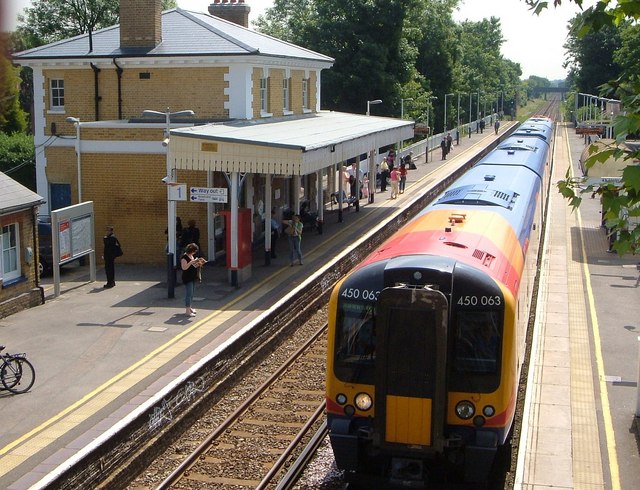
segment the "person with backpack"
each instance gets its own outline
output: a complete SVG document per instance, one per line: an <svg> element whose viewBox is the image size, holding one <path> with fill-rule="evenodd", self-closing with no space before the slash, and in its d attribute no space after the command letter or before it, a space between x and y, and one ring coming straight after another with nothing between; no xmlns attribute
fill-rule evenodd
<svg viewBox="0 0 640 490"><path fill-rule="evenodd" d="M300 265L303 265L303 258L301 250L301 239L303 231L303 223L301 222L300 215L296 214L291 218L293 219L283 221L284 228L284 232L287 236L289 242L290 252L290 265L294 266L294 260L297 256Z"/></svg>

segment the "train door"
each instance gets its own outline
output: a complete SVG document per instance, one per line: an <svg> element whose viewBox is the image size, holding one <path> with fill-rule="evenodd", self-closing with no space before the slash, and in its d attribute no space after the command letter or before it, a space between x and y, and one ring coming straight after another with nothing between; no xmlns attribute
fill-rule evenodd
<svg viewBox="0 0 640 490"><path fill-rule="evenodd" d="M376 307L376 345L377 359L376 363L375 430L380 446L390 448L402 445L409 449L431 452L440 451L443 446L443 431L446 414L446 374L448 303L444 293L428 288L393 287L384 289L380 294Z"/></svg>

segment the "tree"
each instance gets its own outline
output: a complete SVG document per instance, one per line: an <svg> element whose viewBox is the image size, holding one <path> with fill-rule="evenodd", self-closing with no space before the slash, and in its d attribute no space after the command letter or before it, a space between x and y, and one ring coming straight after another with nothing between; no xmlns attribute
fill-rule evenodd
<svg viewBox="0 0 640 490"><path fill-rule="evenodd" d="M399 113L400 100L406 91L401 90L403 86L410 83L415 87L421 84L414 67L416 52L407 40L405 27L424 0L392 0L385 2L376 2L357 0L276 0L273 7L257 20L254 24L260 31L334 57L334 67L323 73L322 88L324 106L329 109L363 113L366 109L366 100L382 99L385 103L375 109L378 114L395 115Z"/></svg>
<svg viewBox="0 0 640 490"><path fill-rule="evenodd" d="M613 247L619 254L638 252L640 244L640 188L640 166L636 163L640 158L640 147L624 145L629 136L640 134L640 86L637 59L626 65L621 65L622 73L616 80L612 80L602 86L602 94L606 96L617 96L621 101L625 111L614 119L615 143L599 151L594 145L589 150L593 153L584 164L588 168L613 156L629 162L623 171L622 182L618 185L610 184L595 186L580 190L574 186L570 174L558 183L559 190L574 208L580 207L581 195L587 192L600 194L603 206L605 225L618 235ZM600 0L596 5L586 10L582 15L576 33L583 36L601 29L622 26L626 30L629 21L638 20L640 16L640 0L629 0L612 4L607 0ZM546 3L539 0L525 0L538 13L546 7ZM581 5L583 0L573 0L576 4ZM561 4L561 0L554 0L555 5ZM628 47L633 45L629 39Z"/></svg>
<svg viewBox="0 0 640 490"><path fill-rule="evenodd" d="M18 132L24 132L27 127L27 113L20 108L20 79L18 75L20 69L13 67L5 52L4 41L0 43L0 132L11 134Z"/></svg>
<svg viewBox="0 0 640 490"><path fill-rule="evenodd" d="M7 175L35 192L36 188L35 171L35 151L33 137L22 133L16 133L11 135L0 133L0 170Z"/></svg>
<svg viewBox="0 0 640 490"><path fill-rule="evenodd" d="M583 93L597 93L599 87L610 80L618 78L621 73L621 67L614 61L614 53L621 47L621 40L620 29L616 26L604 26L597 31L582 32L585 13L581 13L569 21L569 33L564 47L569 58L564 67L569 67L573 82Z"/></svg>

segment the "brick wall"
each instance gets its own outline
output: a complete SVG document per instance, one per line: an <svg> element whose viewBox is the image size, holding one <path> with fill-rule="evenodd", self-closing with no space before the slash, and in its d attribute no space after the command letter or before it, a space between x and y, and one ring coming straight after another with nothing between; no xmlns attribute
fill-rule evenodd
<svg viewBox="0 0 640 490"><path fill-rule="evenodd" d="M21 272L22 278L18 281L7 284L0 282L0 319L24 309L42 304L42 292L37 286L37 276L38 272L37 261L37 247L34 243L34 225L36 217L33 208L23 211L0 216L0 227L18 222L20 246L18 255L21 265ZM32 247L33 255L30 265L25 260L25 247Z"/></svg>
<svg viewBox="0 0 640 490"><path fill-rule="evenodd" d="M121 79L122 119L140 118L145 108L164 112L168 105L172 111L192 109L198 119L228 119L228 110L223 107L228 100L225 90L228 84L223 77L229 72L225 66L215 68L166 68L162 69L128 68L123 71ZM45 102L46 134L51 134L51 122L56 123L56 134L61 135L75 136L74 125L65 121L66 117L78 117L81 122L96 121L94 93L94 72L88 67L86 70L48 70L44 72L46 98ZM99 120L119 120L118 95L118 78L114 65L113 69L102 68L98 76L99 101ZM50 79L63 79L65 87L65 102L64 113L50 113L46 110L49 106L49 83ZM145 76L150 78L140 78L141 72ZM191 83L185 84L186 79Z"/></svg>
<svg viewBox="0 0 640 490"><path fill-rule="evenodd" d="M120 0L120 41L121 47L152 47L158 45L161 41L161 0Z"/></svg>

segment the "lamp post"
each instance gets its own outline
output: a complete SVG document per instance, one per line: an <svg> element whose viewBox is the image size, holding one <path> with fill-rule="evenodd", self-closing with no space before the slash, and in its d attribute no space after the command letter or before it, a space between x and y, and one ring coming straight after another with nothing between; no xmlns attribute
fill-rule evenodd
<svg viewBox="0 0 640 490"><path fill-rule="evenodd" d="M444 95L444 118L443 135L447 130L447 98L448 96L452 96L455 94L453 93L449 93Z"/></svg>
<svg viewBox="0 0 640 490"><path fill-rule="evenodd" d="M427 121L428 134L427 141L426 162L430 161L429 160L430 146L431 133L432 133L429 123L429 117L432 106L432 100L436 100L439 98L436 96L430 96L429 98L429 102L427 108ZM435 114L434 117L435 119Z"/></svg>
<svg viewBox="0 0 640 490"><path fill-rule="evenodd" d="M370 105L379 104L383 103L381 99L377 99L375 100L367 100L367 110L366 115L369 116L370 114Z"/></svg>
<svg viewBox="0 0 640 490"><path fill-rule="evenodd" d="M167 193L168 225L167 229L168 247L167 259L168 297L175 298L175 290L176 276L175 272L176 260L176 201L169 199L169 188L167 187ZM164 116L166 125L165 134L163 145L166 149L166 185L175 184L176 176L171 164L169 143L170 141L170 125L171 117L190 116L194 116L194 111L190 110L183 110L171 113L168 107L165 112L161 112L152 110L143 110L143 117L154 116Z"/></svg>
<svg viewBox="0 0 640 490"><path fill-rule="evenodd" d="M480 110L479 112L480 99L481 91L478 91L477 94L478 94L477 101L477 116L476 118L478 121L476 128L478 130L475 132L479 132L479 128Z"/></svg>
<svg viewBox="0 0 640 490"><path fill-rule="evenodd" d="M415 99L411 98L403 98L405 99L401 99L401 119L404 119L404 102L407 101L412 101Z"/></svg>
<svg viewBox="0 0 640 490"><path fill-rule="evenodd" d="M411 98L406 98L402 99L401 97L401 119L404 120L404 102L407 101L412 101L415 99ZM398 147L400 151L402 151L403 145L403 140L401 140Z"/></svg>
<svg viewBox="0 0 640 490"><path fill-rule="evenodd" d="M460 118L460 95L467 95L466 93L462 92L458 92L457 109L457 123L456 136L457 144L459 144L459 140L460 138L459 134Z"/></svg>
<svg viewBox="0 0 640 490"><path fill-rule="evenodd" d="M472 112L472 103L473 95L477 92L470 92L469 95L469 138L471 138L471 130Z"/></svg>
<svg viewBox="0 0 640 490"><path fill-rule="evenodd" d="M73 123L76 129L76 136L75 149L77 157L77 177L78 199L78 203L82 203L82 196L81 173L81 155L80 132L81 122L79 118L73 117L66 117L66 122Z"/></svg>

